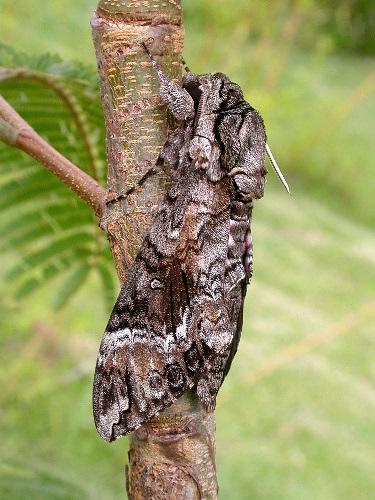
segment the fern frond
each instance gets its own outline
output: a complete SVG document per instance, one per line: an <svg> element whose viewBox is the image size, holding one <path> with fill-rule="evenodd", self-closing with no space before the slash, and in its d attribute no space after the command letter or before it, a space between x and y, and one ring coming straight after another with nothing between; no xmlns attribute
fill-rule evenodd
<svg viewBox="0 0 375 500"><path fill-rule="evenodd" d="M16 149L0 144L0 251L11 254L13 263L9 269L0 271L0 276L7 284L7 290L13 291L17 298L26 296L41 286L45 286L60 273L65 276L63 284L56 288L54 303L61 308L85 281L89 273L98 268L105 290L106 297L113 294L115 274L108 245L91 210L52 174L32 159ZM105 185L105 130L96 69L85 66L79 62L64 62L56 55L30 56L0 44L0 93L33 128L58 151L100 183Z"/></svg>

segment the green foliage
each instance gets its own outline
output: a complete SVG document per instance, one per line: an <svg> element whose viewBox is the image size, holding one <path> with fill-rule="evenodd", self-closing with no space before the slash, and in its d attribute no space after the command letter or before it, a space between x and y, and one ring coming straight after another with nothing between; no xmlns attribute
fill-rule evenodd
<svg viewBox="0 0 375 500"><path fill-rule="evenodd" d="M8 294L12 291L18 300L42 286L48 286L55 277L61 282L54 284L54 308L62 307L84 282L89 274L98 270L109 301L114 299L113 282L103 272L112 260L104 236L100 230L90 208L85 205L48 171L26 155L0 143L0 208L2 215L0 222L0 250L3 254L9 252L14 257L12 265L4 273ZM101 183L105 184L105 133L96 72L79 62L63 62L58 55L27 56L1 44L0 56L0 89L3 96L37 132L65 156Z"/></svg>
<svg viewBox="0 0 375 500"><path fill-rule="evenodd" d="M373 172L374 159L373 136L375 111L374 88L375 60L343 51L361 49L352 22L355 8L362 9L362 24L374 22L365 12L374 2L277 1L239 0L235 2L190 0L183 3L186 38L184 56L194 72L223 71L244 88L246 97L264 116L271 148L291 187L292 197L287 196L270 170L264 199L255 204L253 226L255 253L253 280L247 294L243 336L232 369L220 392L217 411L217 458L220 498L371 499L374 495L373 459L375 446L374 395L374 370L375 260ZM0 317L0 498L123 498L126 439L107 445L96 434L91 413L91 385L98 347L117 284L113 262L91 212L48 173L38 174L43 168L9 148L1 150L1 240L1 277L19 268L18 275L2 287L3 310ZM87 61L92 49L88 26L89 13L96 6L87 0L80 2L24 2L2 0L0 28L2 39L31 52L60 51ZM63 134L78 142L74 125L55 126L49 107L56 106L60 117L67 109L50 89L41 100L42 84L28 87L22 81L17 108L55 145L59 143L85 168L89 166L86 147L71 147ZM104 133L99 98L86 99L77 91L82 110L92 109L86 117L100 159L97 177L104 186ZM60 257L43 262L43 244L38 245L39 238L54 246ZM96 91L94 69L87 85L73 79L64 86L77 85L90 95ZM74 300L55 313L49 307L56 298L62 298L74 292ZM21 302L9 299L9 288L34 292ZM44 68L56 65L63 72L63 63L54 56ZM35 120L34 98L42 112ZM98 271L86 275L87 263ZM2 188L10 183L11 196ZM75 289L82 276L85 286ZM28 281L22 281L22 272L28 272ZM38 258L42 265L29 269ZM80 246L73 242L83 233ZM7 97L14 98L9 86ZM66 250L72 241L72 252Z"/></svg>
<svg viewBox="0 0 375 500"><path fill-rule="evenodd" d="M336 45L342 49L347 49L370 55L374 54L375 46L374 32L375 28L375 0L332 0L328 2L327 0L319 0L318 4L328 11L328 15L324 27L325 32L333 37Z"/></svg>
<svg viewBox="0 0 375 500"><path fill-rule="evenodd" d="M229 6L225 0L219 0L215 2L215 6L210 2L202 2L198 0L191 0L184 3L184 12L185 22L190 23L190 33L196 40L200 39L199 33L203 32L216 39L237 38L242 41L246 40L261 43L265 42L270 44L281 35L288 37L295 29L298 46L310 50L322 49L328 51L354 51L361 54L373 54L375 46L375 40L373 35L375 27L375 0L300 0L292 2L287 2L280 0L272 0L266 3L260 0L249 2L245 0L239 0ZM216 51L222 51L226 49L221 44L217 44ZM287 24L292 19L291 25Z"/></svg>
<svg viewBox="0 0 375 500"><path fill-rule="evenodd" d="M10 460L2 463L0 467L0 489L2 498L22 498L35 499L45 498L64 499L68 498L73 499L81 499L85 498L84 491L79 484L68 481L58 475L55 470L51 470L47 467L39 466L35 463Z"/></svg>
<svg viewBox="0 0 375 500"><path fill-rule="evenodd" d="M31 54L44 53L48 51L57 52L66 60L71 59L78 59L95 65L94 49L91 41L90 26L90 17L98 2L91 0L66 0L62 1L54 0L47 2L43 0L37 0L18 2L11 0L0 0L0 38L2 42L13 46L20 51L26 51Z"/></svg>

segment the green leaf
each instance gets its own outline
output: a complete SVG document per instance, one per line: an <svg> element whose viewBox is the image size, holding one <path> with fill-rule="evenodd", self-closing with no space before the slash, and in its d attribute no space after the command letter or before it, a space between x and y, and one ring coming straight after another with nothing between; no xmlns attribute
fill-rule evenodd
<svg viewBox="0 0 375 500"><path fill-rule="evenodd" d="M97 221L91 210L74 194L44 167L19 150L0 144L0 250L7 255L8 268L0 273L0 278L7 287L7 295L12 293L19 299L46 285L60 273L66 275L68 268L71 272L61 287L54 287L54 303L59 308L78 290L92 270L98 268L103 284L106 303L113 298L114 280L114 267L106 238L98 228ZM79 62L66 62L56 55L30 56L0 44L0 93L35 130L63 155L104 186L106 177L105 130L96 68L86 66Z"/></svg>
<svg viewBox="0 0 375 500"><path fill-rule="evenodd" d="M40 268L39 271L39 276L31 276L27 273L21 277L21 281L14 294L16 299L21 299L28 296L33 292L38 290L42 285L46 286L51 280L57 276L62 275L67 270L71 270L74 263L70 257L65 257Z"/></svg>
<svg viewBox="0 0 375 500"><path fill-rule="evenodd" d="M66 255L74 255L77 259L80 254L79 252L86 254L90 254L89 244L93 241L91 234L85 233L79 233L67 234L64 231L64 235L58 239L53 239L49 245L43 246L39 249L35 251L33 250L26 254L23 259L23 266L18 266L13 268L7 273L6 278L13 281L26 271L24 270L33 269L40 266L43 266L50 261L64 257Z"/></svg>
<svg viewBox="0 0 375 500"><path fill-rule="evenodd" d="M53 305L55 309L59 309L66 304L69 300L84 282L88 275L91 268L87 263L83 263L83 264L73 271L63 283L59 290Z"/></svg>
<svg viewBox="0 0 375 500"><path fill-rule="evenodd" d="M104 294L106 305L108 312L112 310L116 297L116 292L119 287L117 278L115 274L114 267L112 263L108 263L101 259L98 263L98 270L102 281Z"/></svg>

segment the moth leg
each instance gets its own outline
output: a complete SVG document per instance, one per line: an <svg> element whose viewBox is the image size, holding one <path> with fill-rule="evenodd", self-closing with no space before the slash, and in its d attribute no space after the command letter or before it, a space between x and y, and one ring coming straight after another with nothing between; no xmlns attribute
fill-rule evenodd
<svg viewBox="0 0 375 500"><path fill-rule="evenodd" d="M186 72L189 73L191 72L184 59L182 57L182 64Z"/></svg>
<svg viewBox="0 0 375 500"><path fill-rule="evenodd" d="M139 188L145 183L147 179L159 173L163 166L163 163L158 163L158 160L154 166L149 168L144 175L140 178L136 184L131 187L125 192L121 193L114 197L106 199L105 204L108 205L119 201L126 198L135 191Z"/></svg>
<svg viewBox="0 0 375 500"><path fill-rule="evenodd" d="M194 102L192 98L187 91L167 77L159 67L143 41L142 44L146 51L157 74L160 83L160 87L159 91L161 99L166 103L169 109L175 118L179 120L188 119L193 119L195 115Z"/></svg>

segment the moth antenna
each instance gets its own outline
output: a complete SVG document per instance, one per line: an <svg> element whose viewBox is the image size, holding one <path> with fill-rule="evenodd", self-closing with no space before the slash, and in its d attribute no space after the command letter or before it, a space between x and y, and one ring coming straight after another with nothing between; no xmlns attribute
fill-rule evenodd
<svg viewBox="0 0 375 500"><path fill-rule="evenodd" d="M159 90L159 94L161 99L167 106L169 110L176 119L180 120L193 119L195 116L194 101L191 95L182 87L167 76L158 65L144 42L141 42L151 61L153 67L158 77L160 85Z"/></svg>
<svg viewBox="0 0 375 500"><path fill-rule="evenodd" d="M285 179L275 160L267 143L266 144L265 148L268 157L271 163L274 170L288 193L291 194L290 191L288 184Z"/></svg>
<svg viewBox="0 0 375 500"><path fill-rule="evenodd" d="M146 51L151 60L153 60L153 57L150 52L148 48L144 42L141 42L142 45Z"/></svg>
<svg viewBox="0 0 375 500"><path fill-rule="evenodd" d="M150 59L152 64L156 71L159 76L163 73L162 72L148 48L144 42L142 42L142 44L148 55Z"/></svg>
<svg viewBox="0 0 375 500"><path fill-rule="evenodd" d="M182 61L182 64L186 72L191 72L184 59L182 58L181 57Z"/></svg>

